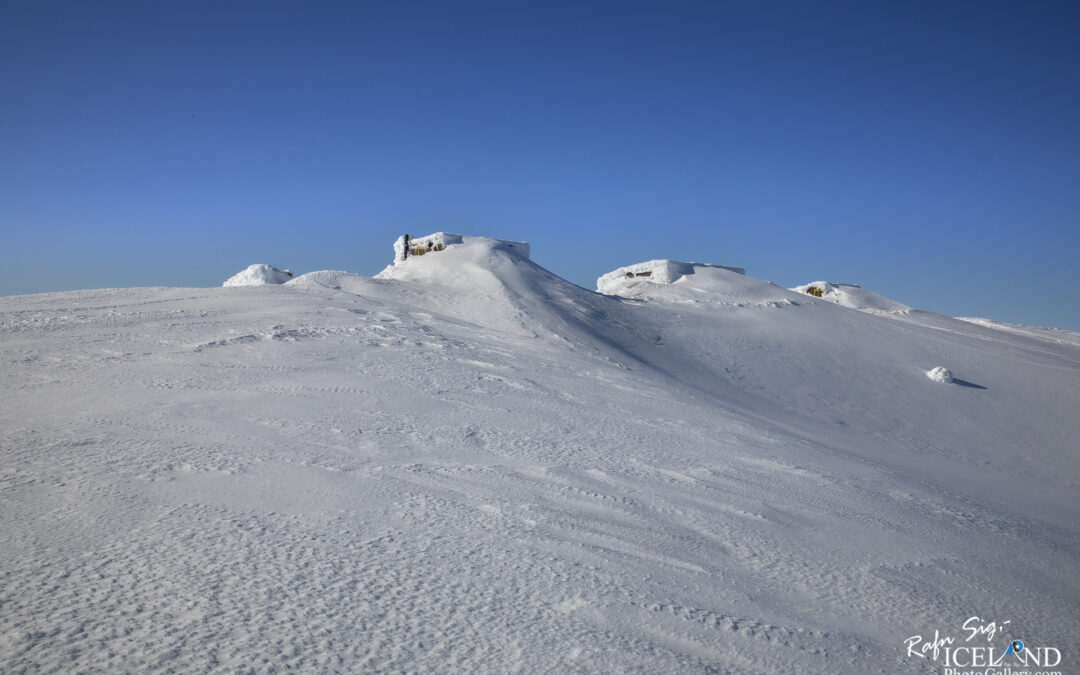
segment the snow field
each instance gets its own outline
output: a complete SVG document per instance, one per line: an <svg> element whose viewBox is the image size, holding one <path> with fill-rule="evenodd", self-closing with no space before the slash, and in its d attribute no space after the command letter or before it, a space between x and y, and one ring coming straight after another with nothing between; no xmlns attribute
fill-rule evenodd
<svg viewBox="0 0 1080 675"><path fill-rule="evenodd" d="M619 288L626 296L597 294L567 283L494 240L463 238L460 244L393 266L376 278L320 271L278 285L247 289L123 289L0 298L0 370L9 396L0 411L0 662L3 670L258 671L276 670L612 672L933 672L903 655L903 639L977 615L1010 620L1019 634L1065 649L1079 631L1076 415L1080 351L1073 345L920 312L883 316L858 312L719 268L696 265L671 283ZM937 386L924 373L941 362L970 386Z"/></svg>

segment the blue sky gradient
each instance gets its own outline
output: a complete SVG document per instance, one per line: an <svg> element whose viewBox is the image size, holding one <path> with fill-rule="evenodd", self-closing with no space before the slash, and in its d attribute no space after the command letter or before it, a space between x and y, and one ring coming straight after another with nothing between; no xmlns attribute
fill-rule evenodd
<svg viewBox="0 0 1080 675"><path fill-rule="evenodd" d="M372 275L390 261L395 236L444 230L530 241L535 261L583 287L614 267L656 257L744 266L749 274L788 286L820 279L857 283L913 306L947 313L1080 330L1080 5L1074 2L734 3L626 2L66 3L0 2L0 295L81 288L146 285L214 286L250 263L265 262L299 272L337 268Z"/></svg>

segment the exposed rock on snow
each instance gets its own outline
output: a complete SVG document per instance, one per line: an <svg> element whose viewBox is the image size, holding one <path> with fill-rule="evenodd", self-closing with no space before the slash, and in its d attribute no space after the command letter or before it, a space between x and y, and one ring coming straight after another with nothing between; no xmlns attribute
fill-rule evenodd
<svg viewBox="0 0 1080 675"><path fill-rule="evenodd" d="M874 292L862 288L858 285L823 281L816 281L809 284L794 287L790 290L803 294L807 294L848 308L866 311L891 313L908 311L912 308ZM812 292L815 288L820 291L820 295Z"/></svg>
<svg viewBox="0 0 1080 675"><path fill-rule="evenodd" d="M293 278L293 273L288 270L282 270L267 264L254 264L231 277L223 283L223 287L251 286L272 285L282 284Z"/></svg>
<svg viewBox="0 0 1080 675"><path fill-rule="evenodd" d="M943 383L953 383L953 376L950 370L941 366L930 369L926 374L928 378L936 382Z"/></svg>

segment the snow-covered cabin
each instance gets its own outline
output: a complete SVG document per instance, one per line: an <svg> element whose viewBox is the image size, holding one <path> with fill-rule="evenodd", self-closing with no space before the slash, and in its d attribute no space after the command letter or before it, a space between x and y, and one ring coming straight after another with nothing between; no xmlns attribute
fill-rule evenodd
<svg viewBox="0 0 1080 675"><path fill-rule="evenodd" d="M464 239L484 239L480 238L466 237L464 235L442 232L432 234L420 237L413 237L407 234L401 236L394 243L395 258L393 263L396 265L406 261L410 257L416 257L443 250L448 246L464 243ZM499 240L494 240L514 250L520 255L526 258L530 257L530 247L528 243Z"/></svg>
<svg viewBox="0 0 1080 675"><path fill-rule="evenodd" d="M444 250L447 245L461 243L462 239L461 235L440 232L421 237L413 237L408 234L403 235L394 242L395 264L405 261L409 256L419 256L431 252Z"/></svg>

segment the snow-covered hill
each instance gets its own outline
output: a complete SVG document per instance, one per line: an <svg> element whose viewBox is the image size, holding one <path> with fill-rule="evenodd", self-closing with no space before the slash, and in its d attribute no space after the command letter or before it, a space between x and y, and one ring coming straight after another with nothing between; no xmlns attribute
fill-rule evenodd
<svg viewBox="0 0 1080 675"><path fill-rule="evenodd" d="M423 253L398 261L373 279L343 272L313 272L279 285L239 289L115 289L0 298L0 369L7 395L0 413L0 628L0 669L19 670L204 670L658 672L941 672L942 662L907 655L905 640L914 635L953 634L971 616L1008 625L991 643L1001 651L1011 638L1063 650L1063 672L1077 665L1070 646L1080 631L1080 457L1080 345L912 310L870 313L756 280L736 268L658 260L628 266L600 278L599 293L576 287L532 261L526 246L447 234ZM934 382L925 373L940 365L952 371L953 383Z"/></svg>

